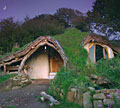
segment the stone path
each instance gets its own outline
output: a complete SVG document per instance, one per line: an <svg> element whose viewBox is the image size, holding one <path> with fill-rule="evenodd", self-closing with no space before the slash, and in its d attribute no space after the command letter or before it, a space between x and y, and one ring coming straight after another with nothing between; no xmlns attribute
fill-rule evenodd
<svg viewBox="0 0 120 108"><path fill-rule="evenodd" d="M48 104L43 102L38 102L37 97L40 96L40 92L43 91L47 91L49 86L49 84L43 84L45 85L39 84L32 84L30 85L29 85L23 88L15 90L4 92L0 92L0 108L6 108L6 106L16 106L16 108L49 108Z"/></svg>

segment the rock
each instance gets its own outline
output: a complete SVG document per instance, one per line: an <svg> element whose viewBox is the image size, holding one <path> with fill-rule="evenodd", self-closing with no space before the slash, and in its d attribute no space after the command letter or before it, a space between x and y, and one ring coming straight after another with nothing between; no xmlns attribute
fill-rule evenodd
<svg viewBox="0 0 120 108"><path fill-rule="evenodd" d="M61 93L64 93L64 91L65 90L61 89Z"/></svg>
<svg viewBox="0 0 120 108"><path fill-rule="evenodd" d="M22 88L19 86L15 86L11 88L13 89L12 90L18 89Z"/></svg>
<svg viewBox="0 0 120 108"><path fill-rule="evenodd" d="M67 94L67 100L70 102L74 102L74 97L75 93L71 91L70 90Z"/></svg>
<svg viewBox="0 0 120 108"><path fill-rule="evenodd" d="M106 98L104 94L102 93L98 93L100 94L94 94L93 97L95 99L105 99Z"/></svg>
<svg viewBox="0 0 120 108"><path fill-rule="evenodd" d="M81 107L83 104L83 93L79 91L79 93L78 91L74 102L80 105Z"/></svg>
<svg viewBox="0 0 120 108"><path fill-rule="evenodd" d="M116 98L120 99L120 94L116 93L110 93L110 95L112 99Z"/></svg>
<svg viewBox="0 0 120 108"><path fill-rule="evenodd" d="M110 105L113 105L114 103L113 99L104 99L103 101L104 105L108 105L106 106Z"/></svg>
<svg viewBox="0 0 120 108"><path fill-rule="evenodd" d="M63 93L60 93L60 97L63 98Z"/></svg>
<svg viewBox="0 0 120 108"><path fill-rule="evenodd" d="M77 91L76 88L71 88L71 91L76 92Z"/></svg>
<svg viewBox="0 0 120 108"><path fill-rule="evenodd" d="M106 84L110 84L110 82L109 81L102 78L99 78L96 83L100 85Z"/></svg>
<svg viewBox="0 0 120 108"><path fill-rule="evenodd" d="M79 88L77 91L77 88L75 93L73 89L73 91L69 91L67 94L67 99L69 102L73 102L78 104L82 106L83 104L83 94L80 90L79 92Z"/></svg>
<svg viewBox="0 0 120 108"><path fill-rule="evenodd" d="M22 80L26 80L26 78L24 77L22 78L20 79Z"/></svg>
<svg viewBox="0 0 120 108"><path fill-rule="evenodd" d="M110 93L115 93L115 89L110 89L110 91L109 89Z"/></svg>
<svg viewBox="0 0 120 108"><path fill-rule="evenodd" d="M102 101L103 100L95 100L94 103L94 108L104 108Z"/></svg>
<svg viewBox="0 0 120 108"><path fill-rule="evenodd" d="M83 94L83 104L84 108L92 108L92 105L90 92L87 92Z"/></svg>
<svg viewBox="0 0 120 108"><path fill-rule="evenodd" d="M107 93L105 94L110 93L115 93L115 90L113 89L102 89L101 92L103 93Z"/></svg>
<svg viewBox="0 0 120 108"><path fill-rule="evenodd" d="M23 83L30 81L27 79L25 80L21 80L22 84Z"/></svg>
<svg viewBox="0 0 120 108"><path fill-rule="evenodd" d="M18 85L20 81L18 80L13 80L13 86L17 86Z"/></svg>
<svg viewBox="0 0 120 108"><path fill-rule="evenodd" d="M96 93L101 93L101 90L96 90Z"/></svg>
<svg viewBox="0 0 120 108"><path fill-rule="evenodd" d="M96 81L99 77L97 75L91 74L90 77L92 79L96 79Z"/></svg>
<svg viewBox="0 0 120 108"><path fill-rule="evenodd" d="M90 87L88 87L89 90L94 91L95 89L96 88Z"/></svg>

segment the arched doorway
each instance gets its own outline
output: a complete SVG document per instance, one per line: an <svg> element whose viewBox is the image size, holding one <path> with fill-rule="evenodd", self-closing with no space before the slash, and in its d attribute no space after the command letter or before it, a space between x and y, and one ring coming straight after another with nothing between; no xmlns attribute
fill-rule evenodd
<svg viewBox="0 0 120 108"><path fill-rule="evenodd" d="M53 48L47 45L43 45L45 46L41 46L38 50L34 52L26 62L25 65L26 65L30 68L28 70L28 74L31 80L32 79L47 79L52 75L54 74L55 76L56 72L58 72L61 67L62 66L64 65L63 61L59 53Z"/></svg>

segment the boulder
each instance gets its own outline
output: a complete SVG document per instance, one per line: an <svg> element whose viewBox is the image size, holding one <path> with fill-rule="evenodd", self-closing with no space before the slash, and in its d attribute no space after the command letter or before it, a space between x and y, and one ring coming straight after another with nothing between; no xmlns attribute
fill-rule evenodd
<svg viewBox="0 0 120 108"><path fill-rule="evenodd" d="M81 107L83 104L83 93L78 89L79 90L75 89L77 90L73 89L75 90L71 89L74 91L69 91L67 94L67 99L69 102L73 102L79 104Z"/></svg>
<svg viewBox="0 0 120 108"><path fill-rule="evenodd" d="M67 96L67 100L70 102L74 102L74 97L75 93L71 91L68 91Z"/></svg>
<svg viewBox="0 0 120 108"><path fill-rule="evenodd" d="M106 98L104 94L102 93L98 93L100 94L94 94L93 97L95 99L105 99Z"/></svg>
<svg viewBox="0 0 120 108"><path fill-rule="evenodd" d="M87 92L83 94L83 104L84 108L92 108L92 105L90 92Z"/></svg>
<svg viewBox="0 0 120 108"><path fill-rule="evenodd" d="M113 99L104 99L103 102L105 106L112 105L115 103Z"/></svg>
<svg viewBox="0 0 120 108"><path fill-rule="evenodd" d="M102 101L103 100L95 100L94 103L94 108L104 108Z"/></svg>

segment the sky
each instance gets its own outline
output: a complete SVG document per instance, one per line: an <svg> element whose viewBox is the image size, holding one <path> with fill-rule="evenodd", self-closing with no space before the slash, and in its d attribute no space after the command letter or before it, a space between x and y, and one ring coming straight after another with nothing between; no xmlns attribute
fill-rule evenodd
<svg viewBox="0 0 120 108"><path fill-rule="evenodd" d="M54 14L58 8L69 8L76 9L84 13L88 12L87 11L92 9L93 1L96 1L94 0L0 0L0 20L5 18L12 17L16 20L22 21L26 16L29 16L31 18L35 17L36 15L45 14Z"/></svg>

